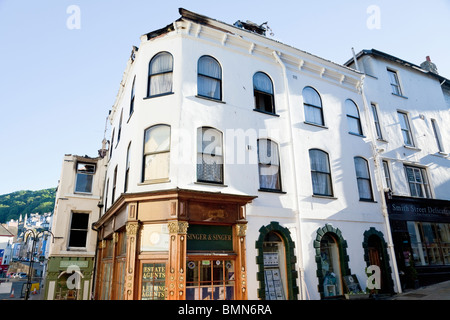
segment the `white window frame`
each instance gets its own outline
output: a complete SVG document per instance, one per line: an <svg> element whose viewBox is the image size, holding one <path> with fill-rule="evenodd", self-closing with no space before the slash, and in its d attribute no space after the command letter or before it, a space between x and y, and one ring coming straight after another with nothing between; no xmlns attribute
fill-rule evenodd
<svg viewBox="0 0 450 320"><path fill-rule="evenodd" d="M387 68L388 76L389 76L389 80L392 92L392 94L399 96L403 96L402 87L400 81L399 76L397 71L390 68ZM392 75L393 75L395 80L393 83L391 76ZM396 89L396 90L394 89L395 87Z"/></svg>
<svg viewBox="0 0 450 320"><path fill-rule="evenodd" d="M413 132L410 119L409 112L408 112L401 110L397 110L397 114L399 118L399 123L402 135L402 139L403 143L406 147L415 147L415 141L413 136ZM404 118L407 128L403 128L401 122L400 116L404 116ZM410 144L407 143L403 134L403 132L407 132L410 142Z"/></svg>

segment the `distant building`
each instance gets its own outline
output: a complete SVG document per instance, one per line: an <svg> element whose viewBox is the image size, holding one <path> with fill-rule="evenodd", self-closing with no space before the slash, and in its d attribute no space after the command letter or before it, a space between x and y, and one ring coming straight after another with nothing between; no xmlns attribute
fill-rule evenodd
<svg viewBox="0 0 450 320"><path fill-rule="evenodd" d="M97 237L96 233L91 227L94 222L98 220L100 212L100 207L104 181L105 166L107 159L101 157L93 158L74 155L65 155L63 161L61 175L56 194L54 214L51 229L54 237L49 250L45 284L45 300L64 300L68 299L79 300L89 300L91 295Z"/></svg>

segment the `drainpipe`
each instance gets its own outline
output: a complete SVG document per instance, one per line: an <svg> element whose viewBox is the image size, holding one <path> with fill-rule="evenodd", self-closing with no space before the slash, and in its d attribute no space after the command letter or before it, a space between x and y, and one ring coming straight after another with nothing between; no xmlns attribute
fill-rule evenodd
<svg viewBox="0 0 450 320"><path fill-rule="evenodd" d="M273 55L275 59L280 65L282 69L283 73L285 90L286 106L288 110L289 131L289 135L290 141L292 145L291 150L291 158L293 170L294 182L294 207L295 216L297 221L297 240L298 238L297 254L299 258L299 275L300 299L305 300L306 298L304 293L305 291L304 268L303 261L302 245L301 236L302 234L301 229L301 221L299 209L298 189L297 182L297 174L294 147L295 145L293 139L293 128L291 115L290 98L290 94L289 85L286 68L285 64L282 61L279 52L273 51Z"/></svg>
<svg viewBox="0 0 450 320"><path fill-rule="evenodd" d="M371 121L369 116L370 110L364 90L364 86L365 74L362 79L361 85L360 89L364 106L365 112L365 118L370 134L370 143L372 147L372 152L374 159L374 163L375 167L374 170L376 177L375 181L379 189L382 208L382 213L384 220L386 229L388 249L391 256L392 264L394 271L395 282L397 287L398 293L402 293L401 284L399 276L394 247L392 237L392 235L386 201L382 183L384 176L381 170L382 166L382 160L380 160L380 155L378 150L377 150L375 142L377 138L375 134L373 126L369 125Z"/></svg>

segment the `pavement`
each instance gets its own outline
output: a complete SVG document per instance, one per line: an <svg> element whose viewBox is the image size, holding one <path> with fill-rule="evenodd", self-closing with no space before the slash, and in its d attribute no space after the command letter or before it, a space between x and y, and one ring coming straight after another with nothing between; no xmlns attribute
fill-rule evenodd
<svg viewBox="0 0 450 320"><path fill-rule="evenodd" d="M417 289L412 290L409 289L402 293L396 294L387 300L450 300L450 281L446 281L435 284L421 287Z"/></svg>
<svg viewBox="0 0 450 320"><path fill-rule="evenodd" d="M382 300L450 300L450 281L447 281L439 283L421 287L417 289L408 289L401 293L388 297L383 298ZM20 290L23 282L8 282L0 284L0 300L24 300L24 298L21 294ZM44 300L43 296L45 291L43 287L35 294L30 294L29 300ZM14 292L11 290L14 289Z"/></svg>

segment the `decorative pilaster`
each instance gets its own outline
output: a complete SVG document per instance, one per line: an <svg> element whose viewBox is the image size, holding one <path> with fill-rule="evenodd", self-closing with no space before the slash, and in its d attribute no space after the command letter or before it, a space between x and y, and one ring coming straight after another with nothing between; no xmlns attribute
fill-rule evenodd
<svg viewBox="0 0 450 320"><path fill-rule="evenodd" d="M137 299L134 286L135 280L136 263L137 241L137 237L140 226L138 221L131 221L126 224L127 248L126 268L125 279L125 300L132 300Z"/></svg>
<svg viewBox="0 0 450 320"><path fill-rule="evenodd" d="M165 299L172 300L184 300L185 298L186 274L185 276L186 256L186 245L188 222L184 221L170 221L168 227L170 236L169 259L169 272L167 281L168 295Z"/></svg>
<svg viewBox="0 0 450 320"><path fill-rule="evenodd" d="M235 271L237 276L236 279L239 285L237 289L236 299L241 300L248 300L247 287L246 259L246 244L245 238L246 236L247 224L235 224L235 242L234 246L237 253L236 265L235 266L236 270Z"/></svg>

